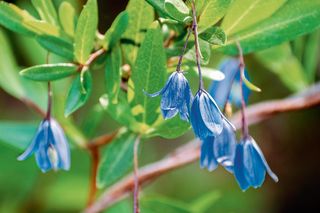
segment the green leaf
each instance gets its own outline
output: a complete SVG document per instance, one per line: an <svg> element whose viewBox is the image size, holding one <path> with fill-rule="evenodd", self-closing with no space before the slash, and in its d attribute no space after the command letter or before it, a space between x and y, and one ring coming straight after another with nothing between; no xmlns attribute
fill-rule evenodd
<svg viewBox="0 0 320 213"><path fill-rule="evenodd" d="M163 40L162 35L156 22L152 26L147 32L144 40L140 47L135 67L133 69L131 77L129 81L128 90L128 100L131 106L131 111L138 121L144 124L150 125L154 123L158 117L160 112L159 105L160 99L159 97L153 98L148 97L144 94L143 90L149 93L152 93L158 91L165 85L166 69L166 58L164 48L162 42Z"/></svg>
<svg viewBox="0 0 320 213"><path fill-rule="evenodd" d="M149 137L160 136L164 138L171 139L179 137L186 133L190 128L190 124L187 122L180 119L179 115L178 115L171 119L165 120L162 117L162 115L160 115L161 119L153 126L152 131L148 133L145 137Z"/></svg>
<svg viewBox="0 0 320 213"><path fill-rule="evenodd" d="M261 92L261 89L249 81L246 77L243 71L241 74L241 77L244 84L245 85L251 90L257 92Z"/></svg>
<svg viewBox="0 0 320 213"><path fill-rule="evenodd" d="M22 151L23 150L29 145L35 133L37 128L37 124L35 123L12 122L10 122L12 121L0 121L0 132L6 134L0 134L0 142L8 145Z"/></svg>
<svg viewBox="0 0 320 213"><path fill-rule="evenodd" d="M111 26L108 30L105 35L104 44L104 48L108 50L112 48L120 41L121 37L126 30L128 26L129 20L129 16L127 11L124 11L119 14L114 21Z"/></svg>
<svg viewBox="0 0 320 213"><path fill-rule="evenodd" d="M43 20L54 25L58 25L58 18L57 13L52 2L52 0L30 0L37 11L42 20Z"/></svg>
<svg viewBox="0 0 320 213"><path fill-rule="evenodd" d="M261 0L235 0L234 2L228 11L227 15L225 17L221 26L225 31L228 35L232 35L236 33L262 21L269 17L273 14L287 2L287 0L267 0L269 1Z"/></svg>
<svg viewBox="0 0 320 213"><path fill-rule="evenodd" d="M283 83L292 91L299 91L307 87L307 80L304 75L304 71L302 66L298 59L293 55L289 45L290 44L286 43L279 46L276 46L260 52L256 53L255 55L259 62L263 64L267 68L278 76Z"/></svg>
<svg viewBox="0 0 320 213"><path fill-rule="evenodd" d="M73 60L74 57L73 52L73 45L65 40L61 39L60 37L56 37L47 35L41 35L36 37L37 40L40 45L49 51L65 58L71 60Z"/></svg>
<svg viewBox="0 0 320 213"><path fill-rule="evenodd" d="M207 29L203 32L200 35L199 33L199 38L200 38L214 45L224 45L226 41L227 38L225 33L222 28L213 26Z"/></svg>
<svg viewBox="0 0 320 213"><path fill-rule="evenodd" d="M77 75L72 84L67 97L64 115L67 117L84 105L88 100L91 94L92 90L92 78L90 72L87 70L80 73L82 74Z"/></svg>
<svg viewBox="0 0 320 213"><path fill-rule="evenodd" d="M95 106L91 108L88 114L84 117L82 119L81 129L84 134L89 138L92 138L95 134L96 130L99 128L101 123L104 119L105 111L101 105L100 104L96 104Z"/></svg>
<svg viewBox="0 0 320 213"><path fill-rule="evenodd" d="M59 16L60 22L64 30L68 35L72 37L74 36L75 26L75 10L74 8L69 2L65 1L61 3L61 4L59 7Z"/></svg>
<svg viewBox="0 0 320 213"><path fill-rule="evenodd" d="M306 40L304 56L303 64L304 64L306 76L308 80L309 83L313 83L315 81L317 69L317 66L319 62L319 58L318 57L320 53L320 47L319 49L320 43L320 32L318 29L318 31L311 34L307 36Z"/></svg>
<svg viewBox="0 0 320 213"><path fill-rule="evenodd" d="M159 14L160 16L165 17L169 17L169 15L165 9L164 2L165 4L165 0L146 0Z"/></svg>
<svg viewBox="0 0 320 213"><path fill-rule="evenodd" d="M290 0L274 14L269 18L247 29L228 37L228 41L226 46L218 48L225 53L234 55L239 54L235 42L240 41L244 54L267 48L295 38L301 35L311 32L320 27L320 1L316 0L301 1L299 0Z"/></svg>
<svg viewBox="0 0 320 213"><path fill-rule="evenodd" d="M164 3L164 7L167 13L173 18L178 21L183 22L187 22L185 23L192 21L192 17L190 15L190 11L186 4L181 0L165 0Z"/></svg>
<svg viewBox="0 0 320 213"><path fill-rule="evenodd" d="M115 47L110 53L108 52L106 56L105 78L106 86L106 91L110 100L113 104L117 104L118 102L118 95L120 90L121 76L121 69L122 59L121 50L119 47Z"/></svg>
<svg viewBox="0 0 320 213"><path fill-rule="evenodd" d="M202 65L207 65L209 62L211 54L211 48L210 44L206 41L200 39L199 42L200 49L202 57L201 59L200 57L200 61ZM195 62L196 60L196 56L195 47L194 47L188 51L185 56L185 58L190 60L191 61Z"/></svg>
<svg viewBox="0 0 320 213"><path fill-rule="evenodd" d="M197 6L203 5L202 6L201 8L197 8L198 11L199 9L199 13L197 14L199 17L198 25L200 33L204 31L218 22L225 14L226 13L229 6L232 2L234 0L204 0L200 0L197 4ZM201 5L201 1L204 3L202 4Z"/></svg>
<svg viewBox="0 0 320 213"><path fill-rule="evenodd" d="M127 29L123 36L124 39L132 40L133 44L127 44L123 45L124 47L124 51L129 64L133 65L136 59L139 47L138 48L139 45L143 40L145 33L146 29L147 29L154 19L154 11L152 7L144 0L130 0L126 10L128 13L130 18L129 20L129 24Z"/></svg>
<svg viewBox="0 0 320 213"><path fill-rule="evenodd" d="M151 198L147 198L141 199L141 208L142 212L147 213L193 213L190 209L189 205L182 202L177 201L162 197L155 197Z"/></svg>
<svg viewBox="0 0 320 213"><path fill-rule="evenodd" d="M38 65L25 69L20 72L20 76L21 75L26 78L37 81L51 81L61 79L72 75L76 73L77 73L78 68L79 67L74 64L68 63L60 63L56 64L48 64Z"/></svg>
<svg viewBox="0 0 320 213"><path fill-rule="evenodd" d="M77 23L75 38L74 50L75 60L80 63L83 64L87 61L93 48L94 44L95 37L98 24L98 14L97 1L95 0L88 0L87 4L84 7L81 13Z"/></svg>
<svg viewBox="0 0 320 213"><path fill-rule="evenodd" d="M126 174L132 168L133 156L133 151L134 143L137 138L137 135L127 130L123 129L119 133L115 139L114 139L110 145L108 145L102 156L102 158L98 168L97 183L98 187L101 188L110 185L115 182Z"/></svg>

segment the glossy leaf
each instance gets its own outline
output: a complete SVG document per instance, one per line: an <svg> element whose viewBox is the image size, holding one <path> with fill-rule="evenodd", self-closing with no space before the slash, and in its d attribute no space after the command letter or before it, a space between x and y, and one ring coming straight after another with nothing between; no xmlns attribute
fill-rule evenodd
<svg viewBox="0 0 320 213"><path fill-rule="evenodd" d="M290 0L280 9L270 17L247 29L229 36L226 46L219 48L219 50L225 53L234 55L239 54L235 42L240 41L244 54L267 48L295 38L301 35L311 32L320 27L320 2L317 0L299 1L301 0Z"/></svg>
<svg viewBox="0 0 320 213"><path fill-rule="evenodd" d="M278 76L283 83L292 91L298 91L303 89L307 87L307 80L304 75L304 71L302 66L298 59L293 55L288 42L279 46L273 47L269 49L256 53L255 55L259 62L263 64L267 68Z"/></svg>
<svg viewBox="0 0 320 213"><path fill-rule="evenodd" d="M40 45L49 51L65 58L71 60L73 60L74 57L73 52L73 45L65 40L61 39L62 38L46 35L41 35L36 37L37 40Z"/></svg>
<svg viewBox="0 0 320 213"><path fill-rule="evenodd" d="M201 33L215 24L225 15L229 6L232 2L232 0L199 0L199 3L197 3L197 6L201 8L196 9L200 12L198 12L199 19L198 24L200 34Z"/></svg>
<svg viewBox="0 0 320 213"><path fill-rule="evenodd" d="M133 65L135 61L137 56L140 43L142 42L145 35L145 33L149 26L152 22L154 18L154 11L152 7L144 0L130 0L126 9L130 17L128 27L122 38L132 42L129 44L124 44L124 51L129 64Z"/></svg>
<svg viewBox="0 0 320 213"><path fill-rule="evenodd" d="M67 1L63 1L59 7L59 16L60 22L64 30L68 35L72 37L74 36L75 26L75 10L72 5L68 2Z"/></svg>
<svg viewBox="0 0 320 213"><path fill-rule="evenodd" d="M132 113L136 118L139 122L149 125L153 124L158 117L160 112L159 106L160 98L151 98L147 96L143 93L143 90L149 93L157 92L165 85L166 69L166 58L164 48L162 44L163 38L158 26L155 22L152 27L147 31L146 36L139 50L139 51L135 67L133 69L131 77L129 81L128 90L128 100L131 106Z"/></svg>
<svg viewBox="0 0 320 213"><path fill-rule="evenodd" d="M108 50L114 47L120 40L122 35L126 30L128 26L129 21L129 17L128 12L124 11L119 14L114 21L111 26L108 30L105 35L104 44L104 48Z"/></svg>
<svg viewBox="0 0 320 213"><path fill-rule="evenodd" d="M103 154L101 161L99 165L97 179L97 184L99 188L103 187L108 186L116 181L122 177L132 168L133 156L133 151L134 143L138 136L127 130L122 129L117 136L112 142L106 149Z"/></svg>
<svg viewBox="0 0 320 213"><path fill-rule="evenodd" d="M18 122L0 121L0 132L3 133L7 133L5 134L0 134L0 142L2 143L18 149L22 151L23 150L28 146L34 135L37 129L38 125L37 123L28 123Z"/></svg>
<svg viewBox="0 0 320 213"><path fill-rule="evenodd" d="M92 50L93 49L96 32L98 24L98 14L97 1L95 0L88 0L87 4L84 7L79 17L77 24L75 36L74 50L75 60L80 63L83 64L87 61Z"/></svg>
<svg viewBox="0 0 320 213"><path fill-rule="evenodd" d="M61 79L72 75L76 73L78 68L79 67L74 64L68 63L60 63L56 64L48 64L38 65L31 67L28 68L21 71L20 74L21 75L26 78L37 81L51 81Z"/></svg>
<svg viewBox="0 0 320 213"><path fill-rule="evenodd" d="M64 115L67 117L84 105L88 100L91 94L92 90L92 78L90 72L87 70L80 74L79 73L75 79L74 79L70 89L68 95L66 102L65 110Z"/></svg>
<svg viewBox="0 0 320 213"><path fill-rule="evenodd" d="M43 20L54 25L58 25L58 18L57 13L54 7L52 0L30 0L37 11L42 20Z"/></svg>
<svg viewBox="0 0 320 213"><path fill-rule="evenodd" d="M200 38L210 43L210 44L217 45L221 45L225 44L225 43L227 39L226 35L222 28L213 26L207 29L203 32L200 35L199 33L199 38Z"/></svg>
<svg viewBox="0 0 320 213"><path fill-rule="evenodd" d="M192 17L190 15L190 11L186 4L181 0L165 0L164 3L164 7L166 12L173 18L178 21L183 22L190 22L192 21Z"/></svg>
<svg viewBox="0 0 320 213"><path fill-rule="evenodd" d="M120 47L116 47L109 53L107 53L106 58L105 77L106 87L106 91L110 100L113 104L117 104L118 102L118 95L120 90L121 76L121 70L122 58L121 51Z"/></svg>

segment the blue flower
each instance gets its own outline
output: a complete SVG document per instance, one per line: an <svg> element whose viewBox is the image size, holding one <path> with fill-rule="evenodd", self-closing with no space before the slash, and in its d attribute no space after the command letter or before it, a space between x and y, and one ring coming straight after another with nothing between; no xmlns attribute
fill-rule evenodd
<svg viewBox="0 0 320 213"><path fill-rule="evenodd" d="M208 168L209 171L212 171L217 168L218 164L218 163L214 154L214 145L215 139L213 136L209 136L211 137L208 137L203 140L202 140L200 156L200 167L203 168Z"/></svg>
<svg viewBox="0 0 320 213"><path fill-rule="evenodd" d="M241 98L240 81L240 73L239 60L234 58L230 59L225 59L219 67L219 70L225 74L225 79L221 81L213 81L209 89L209 92L212 96L220 108L224 108L227 101L234 103L237 107L241 107L241 102L242 96ZM249 88L245 85L243 85L244 99L246 103L251 92ZM245 70L245 75L247 78L247 70Z"/></svg>
<svg viewBox="0 0 320 213"><path fill-rule="evenodd" d="M31 143L24 153L17 158L21 161L29 158L34 152L36 161L38 166L42 172L46 172L51 169L58 170L58 169L69 170L70 166L70 152L68 143L64 133L62 129L58 123L53 119L44 119L40 124L36 133L36 134Z"/></svg>
<svg viewBox="0 0 320 213"><path fill-rule="evenodd" d="M218 163L222 165L227 171L232 172L233 172L234 160L235 153L237 141L236 140L235 131L233 127L224 118L223 121L223 129L222 133L215 138L214 144L213 148L215 157Z"/></svg>
<svg viewBox="0 0 320 213"><path fill-rule="evenodd" d="M207 137L219 135L223 129L223 119L224 117L217 105L211 96L203 89L199 89L192 103L191 108L191 112L190 119L195 135L202 140L206 139Z"/></svg>
<svg viewBox="0 0 320 213"><path fill-rule="evenodd" d="M264 157L262 152L252 137L248 136L247 138L241 140L237 146L236 151L234 162L234 174L238 183L243 191L247 189L251 186L255 188L259 187L263 184L265 177L266 171L275 182L278 182L278 177L272 172Z"/></svg>
<svg viewBox="0 0 320 213"><path fill-rule="evenodd" d="M192 99L192 95L190 87L188 82L183 73L184 72L179 72L175 71L177 72L172 73L163 89L155 93L151 94L145 93L147 95L151 97L155 97L160 95L162 96L160 108L161 108L162 114L165 119L173 118L179 111L180 117L183 120L189 120L189 110Z"/></svg>

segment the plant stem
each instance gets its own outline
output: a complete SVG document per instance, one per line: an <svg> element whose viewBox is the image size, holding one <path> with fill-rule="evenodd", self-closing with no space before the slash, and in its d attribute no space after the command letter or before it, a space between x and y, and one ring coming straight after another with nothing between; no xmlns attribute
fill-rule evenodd
<svg viewBox="0 0 320 213"><path fill-rule="evenodd" d="M91 156L91 169L90 186L90 190L87 203L87 207L88 207L94 202L96 195L97 191L96 182L98 168L100 156L99 155L99 147L92 147L89 149Z"/></svg>
<svg viewBox="0 0 320 213"><path fill-rule="evenodd" d="M246 112L246 104L244 99L243 86L243 81L242 76L244 76L245 62L244 64L243 52L240 44L237 40L237 45L239 53L239 62L240 74L240 82L241 100L241 104L242 128L242 136L244 139L248 137L249 136L248 123L247 125L246 115L245 110Z"/></svg>
<svg viewBox="0 0 320 213"><path fill-rule="evenodd" d="M191 35L191 31L193 31L189 28L188 27L188 31L186 39L184 45L182 52L182 54L180 55L176 70L178 72L182 71L181 70L181 68L183 57L187 48L188 43L190 35Z"/></svg>
<svg viewBox="0 0 320 213"><path fill-rule="evenodd" d="M194 0L192 2L192 4L193 22L192 27L195 40L196 57L196 61L198 69L199 75L199 90L202 90L204 88L203 84L203 80L202 75L200 61L200 51L198 35L197 25L197 21L196 10Z"/></svg>
<svg viewBox="0 0 320 213"><path fill-rule="evenodd" d="M133 158L134 164L134 190L133 194L134 204L134 213L138 213L140 212L139 203L139 177L138 170L139 172L138 157L138 150L140 141L140 137L138 136L134 143L134 160Z"/></svg>

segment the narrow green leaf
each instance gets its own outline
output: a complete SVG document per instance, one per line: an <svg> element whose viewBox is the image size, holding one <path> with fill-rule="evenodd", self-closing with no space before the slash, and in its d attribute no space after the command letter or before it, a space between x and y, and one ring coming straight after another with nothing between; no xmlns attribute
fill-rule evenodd
<svg viewBox="0 0 320 213"><path fill-rule="evenodd" d="M98 16L97 1L95 0L88 0L87 4L84 7L81 13L77 23L75 38L74 50L75 60L80 63L83 64L87 61L92 50L93 49L96 32L98 24Z"/></svg>
<svg viewBox="0 0 320 213"><path fill-rule="evenodd" d="M73 37L75 32L75 10L74 8L69 2L65 1L61 3L61 4L59 7L59 16L60 22L64 30L69 36Z"/></svg>
<svg viewBox="0 0 320 213"><path fill-rule="evenodd" d="M67 117L84 105L88 100L91 94L92 90L92 78L90 73L88 70L83 72L83 76L82 74L77 75L72 84L67 97L64 115Z"/></svg>
<svg viewBox="0 0 320 213"><path fill-rule="evenodd" d="M47 35L41 35L36 37L37 40L40 45L49 51L65 58L71 60L73 60L74 57L73 52L73 45L65 40L61 39L60 37L56 37Z"/></svg>
<svg viewBox="0 0 320 213"><path fill-rule="evenodd" d="M165 0L164 3L164 7L167 13L173 18L178 21L183 22L187 22L185 23L192 21L192 17L190 15L190 11L186 4L181 0Z"/></svg>
<svg viewBox="0 0 320 213"><path fill-rule="evenodd" d="M260 52L256 53L255 56L258 60L261 63L272 72L276 74L280 79L290 90L295 92L303 89L307 87L307 80L304 75L304 71L302 66L298 59L293 55L289 45L290 44L286 43L279 46L276 46Z"/></svg>
<svg viewBox="0 0 320 213"><path fill-rule="evenodd" d="M197 6L202 7L196 9L200 11L199 12L198 14L199 18L198 25L200 33L204 31L218 22L226 13L229 6L232 2L234 0L200 0L199 2L203 1L202 5L201 3L197 3Z"/></svg>
<svg viewBox="0 0 320 213"><path fill-rule="evenodd" d="M119 47L115 47L110 53L107 53L106 58L105 77L106 87L106 91L110 100L113 104L117 104L118 102L118 95L120 90L121 76L120 72L121 72L122 57L121 53L121 49Z"/></svg>
<svg viewBox="0 0 320 213"><path fill-rule="evenodd" d="M214 26L207 29L199 35L200 38L214 45L224 45L226 41L227 38L225 33L222 28Z"/></svg>
<svg viewBox="0 0 320 213"><path fill-rule="evenodd" d="M162 17L169 17L169 15L165 9L164 2L165 4L165 0L146 0L159 14Z"/></svg>
<svg viewBox="0 0 320 213"><path fill-rule="evenodd" d="M151 98L147 96L143 93L143 90L149 93L152 93L158 91L165 85L166 67L166 58L164 48L162 44L163 40L162 35L156 22L155 22L152 27L147 31L146 36L139 50L139 51L135 67L133 69L131 79L129 80L128 93L128 100L131 106L132 113L136 118L140 122L149 125L153 124L156 120L160 112L159 105L160 98Z"/></svg>
<svg viewBox="0 0 320 213"><path fill-rule="evenodd" d="M129 64L133 65L136 59L140 43L142 42L145 34L146 29L147 29L154 19L154 11L152 7L144 0L130 0L126 10L128 13L130 18L129 20L129 24L127 29L123 36L123 38L132 41L132 43L123 45L124 47L124 51Z"/></svg>
<svg viewBox="0 0 320 213"><path fill-rule="evenodd" d="M58 24L58 18L57 13L52 2L52 0L30 0L37 11L42 20L57 26Z"/></svg>
<svg viewBox="0 0 320 213"><path fill-rule="evenodd" d="M20 76L21 75L26 78L37 81L51 81L61 79L72 75L76 73L78 68L79 67L74 64L68 63L60 63L56 64L48 64L38 65L25 69L20 72Z"/></svg>
<svg viewBox="0 0 320 213"><path fill-rule="evenodd" d="M233 35L229 36L226 46L218 48L225 53L234 55L239 54L235 42L240 41L244 54L267 48L295 38L301 35L311 32L320 27L320 1L316 0L301 1L299 0L290 0L274 14L260 23Z"/></svg>
<svg viewBox="0 0 320 213"><path fill-rule="evenodd" d="M0 142L15 148L22 151L23 150L29 145L35 133L37 128L37 124L35 123L12 122L10 122L12 121L0 121L0 132L6 134L0 134Z"/></svg>
<svg viewBox="0 0 320 213"><path fill-rule="evenodd" d="M128 26L129 21L129 17L128 12L124 11L119 14L114 21L111 26L108 30L105 35L104 44L104 48L108 50L112 48L120 41L121 37L126 30Z"/></svg>
<svg viewBox="0 0 320 213"><path fill-rule="evenodd" d="M134 142L137 138L137 135L127 130L122 129L122 131L118 133L118 135L106 149L104 152L98 169L97 182L98 187L101 188L110 185L122 177L132 168L133 156L133 152Z"/></svg>
<svg viewBox="0 0 320 213"><path fill-rule="evenodd" d="M261 92L261 89L260 88L256 86L247 79L244 73L244 71L241 75L241 79L242 78L244 84L251 90L257 92Z"/></svg>

